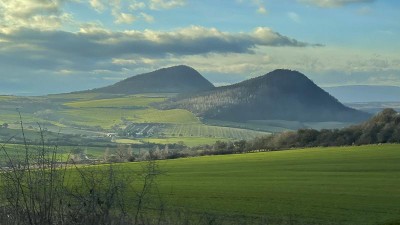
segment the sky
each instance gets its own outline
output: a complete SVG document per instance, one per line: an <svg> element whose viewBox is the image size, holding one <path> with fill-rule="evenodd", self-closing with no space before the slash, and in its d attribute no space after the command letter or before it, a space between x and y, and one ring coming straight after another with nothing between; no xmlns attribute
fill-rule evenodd
<svg viewBox="0 0 400 225"><path fill-rule="evenodd" d="M114 0L0 0L0 94L33 95L68 92L95 88L111 84L131 76L165 67L177 65L188 65L197 70L216 85L226 85L265 74L275 69L288 69L301 71L320 86L352 85L357 84L400 86L400 1L388 0Z"/></svg>

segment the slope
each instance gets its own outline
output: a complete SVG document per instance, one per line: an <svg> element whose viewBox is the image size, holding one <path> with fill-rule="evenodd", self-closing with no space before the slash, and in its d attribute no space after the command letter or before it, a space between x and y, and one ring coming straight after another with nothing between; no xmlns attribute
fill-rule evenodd
<svg viewBox="0 0 400 225"><path fill-rule="evenodd" d="M154 93L183 93L196 92L213 89L214 85L207 80L199 73L191 67L181 65L167 68L163 68L155 71L138 75L131 77L109 86L101 88L94 89L88 92L120 94Z"/></svg>
<svg viewBox="0 0 400 225"><path fill-rule="evenodd" d="M237 84L217 88L213 90L201 93L195 94L189 97L181 97L171 100L168 104L164 104L163 107L170 108L180 108L187 109L204 118L232 121L267 120L317 121L360 121L368 118L369 114L355 110L345 106L315 84L304 75L296 71L279 69L262 76L247 80Z"/></svg>

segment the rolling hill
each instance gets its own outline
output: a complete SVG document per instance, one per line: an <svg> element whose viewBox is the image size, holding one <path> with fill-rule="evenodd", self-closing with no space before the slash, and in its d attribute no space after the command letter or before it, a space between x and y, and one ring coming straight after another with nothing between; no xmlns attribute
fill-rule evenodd
<svg viewBox="0 0 400 225"><path fill-rule="evenodd" d="M167 68L163 68L155 71L134 76L121 81L112 85L101 88L94 89L89 91L90 92L100 93L121 94L153 93L190 93L208 90L214 88L214 85L207 80L199 73L191 67L181 65Z"/></svg>
<svg viewBox="0 0 400 225"><path fill-rule="evenodd" d="M216 88L212 90L187 96L180 97L170 100L170 102L161 106L165 108L179 108L186 109L201 117L212 119L231 121L268 120L314 121L361 121L367 119L370 115L345 106L336 99L315 84L304 75L296 71L279 69L262 76L251 79L232 85Z"/></svg>

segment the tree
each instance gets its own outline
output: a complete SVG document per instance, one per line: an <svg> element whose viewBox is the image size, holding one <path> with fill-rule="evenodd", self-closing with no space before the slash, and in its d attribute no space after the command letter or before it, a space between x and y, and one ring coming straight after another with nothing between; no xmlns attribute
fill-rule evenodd
<svg viewBox="0 0 400 225"><path fill-rule="evenodd" d="M71 158L74 162L78 162L84 159L85 159L85 151L81 148L77 148L79 147L72 149L71 152Z"/></svg>
<svg viewBox="0 0 400 225"><path fill-rule="evenodd" d="M118 146L115 152L117 158L119 162L129 161L129 159L132 155L132 150L130 146L124 145L118 145Z"/></svg>

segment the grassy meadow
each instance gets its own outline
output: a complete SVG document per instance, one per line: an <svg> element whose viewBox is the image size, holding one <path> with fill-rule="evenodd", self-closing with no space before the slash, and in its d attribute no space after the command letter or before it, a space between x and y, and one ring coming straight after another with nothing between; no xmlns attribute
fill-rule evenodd
<svg viewBox="0 0 400 225"><path fill-rule="evenodd" d="M295 224L387 224L392 221L400 222L400 145L372 145L370 146L321 148L219 156L211 156L159 161L159 167L166 173L159 178L158 188L164 200L169 206L201 212L216 213L222 215L234 217L264 217L273 221L278 221L282 218L289 218ZM140 163L123 164L123 166L134 170L140 168Z"/></svg>

